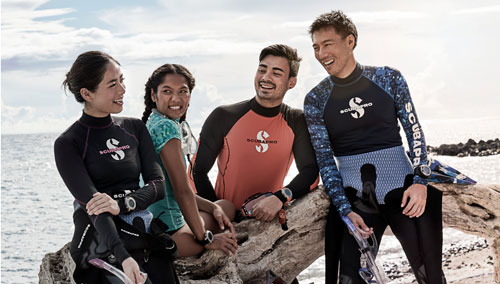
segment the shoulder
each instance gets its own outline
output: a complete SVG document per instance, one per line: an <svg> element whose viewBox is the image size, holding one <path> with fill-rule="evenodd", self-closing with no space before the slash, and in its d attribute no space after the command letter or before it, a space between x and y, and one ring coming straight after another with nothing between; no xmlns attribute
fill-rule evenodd
<svg viewBox="0 0 500 284"><path fill-rule="evenodd" d="M387 66L378 67L374 66L363 66L363 75L368 78L372 80L378 81L383 80L397 80L401 78L402 76L401 72L395 68Z"/></svg>
<svg viewBox="0 0 500 284"><path fill-rule="evenodd" d="M232 104L224 105L217 107L209 116L226 117L236 115L247 112L250 108L250 100L246 100L244 101Z"/></svg>
<svg viewBox="0 0 500 284"><path fill-rule="evenodd" d="M304 111L300 109L296 108L293 108L285 104L282 104L280 111L282 113L283 117L288 124L292 129L294 129L301 126L302 125L306 126L305 125Z"/></svg>
<svg viewBox="0 0 500 284"><path fill-rule="evenodd" d="M162 140L165 138L169 139L170 138L180 138L181 136L180 132L179 125L176 121L166 118L160 116L154 113L153 113L147 122L146 126L154 141L158 140Z"/></svg>
<svg viewBox="0 0 500 284"><path fill-rule="evenodd" d="M329 97L331 93L334 86L334 83L330 76L329 76L325 78L308 92L305 98L304 103L305 107L311 105L315 105L323 101L323 102L327 100Z"/></svg>
<svg viewBox="0 0 500 284"><path fill-rule="evenodd" d="M56 138L55 142L55 146L68 145L66 144L75 143L81 136L86 134L85 127L80 124L76 121Z"/></svg>

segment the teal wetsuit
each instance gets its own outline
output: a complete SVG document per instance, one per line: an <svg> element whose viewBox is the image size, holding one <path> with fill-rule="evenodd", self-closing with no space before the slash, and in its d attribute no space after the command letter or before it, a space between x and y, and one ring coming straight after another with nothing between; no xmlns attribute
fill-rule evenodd
<svg viewBox="0 0 500 284"><path fill-rule="evenodd" d="M155 217L159 217L169 228L169 232L176 231L186 224L184 218L177 202L176 202L171 184L163 163L160 163L165 179L165 196L164 198L148 207ZM165 117L156 111L153 111L146 124L146 126L152 138L155 150L160 160L160 152L167 142L173 139L179 139L181 142L181 134L178 122Z"/></svg>

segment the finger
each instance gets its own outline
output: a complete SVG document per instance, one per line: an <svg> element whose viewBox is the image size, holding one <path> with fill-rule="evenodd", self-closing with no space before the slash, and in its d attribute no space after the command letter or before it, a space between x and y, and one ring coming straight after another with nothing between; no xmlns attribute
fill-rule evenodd
<svg viewBox="0 0 500 284"><path fill-rule="evenodd" d="M408 215L408 213L415 205L415 201L414 199L410 199L410 200L404 209L402 213L406 215Z"/></svg>
<svg viewBox="0 0 500 284"><path fill-rule="evenodd" d="M417 217L419 217L423 215L425 211L425 204L424 204L419 212Z"/></svg>
<svg viewBox="0 0 500 284"><path fill-rule="evenodd" d="M230 221L228 220L230 219L227 219L227 223L226 224L229 228L231 232L233 238L236 239L236 235L234 227Z"/></svg>
<svg viewBox="0 0 500 284"><path fill-rule="evenodd" d="M404 207L406 203L409 196L409 192L407 191L405 191L402 199L401 207Z"/></svg>
<svg viewBox="0 0 500 284"><path fill-rule="evenodd" d="M218 216L216 219L216 220L218 223L221 230L224 230L224 221L225 221L223 217L222 216Z"/></svg>

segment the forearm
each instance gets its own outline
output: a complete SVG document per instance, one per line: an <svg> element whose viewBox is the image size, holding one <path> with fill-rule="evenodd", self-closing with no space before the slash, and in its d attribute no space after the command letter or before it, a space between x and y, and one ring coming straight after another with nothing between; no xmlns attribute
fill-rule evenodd
<svg viewBox="0 0 500 284"><path fill-rule="evenodd" d="M196 200L199 210L207 213L212 214L213 210L214 210L215 204L212 202L198 195L196 195Z"/></svg>
<svg viewBox="0 0 500 284"><path fill-rule="evenodd" d="M189 187L184 189L174 190L174 195L177 202L186 221L194 235L199 240L203 239L203 235L205 231L202 221L200 216L196 198L194 193Z"/></svg>

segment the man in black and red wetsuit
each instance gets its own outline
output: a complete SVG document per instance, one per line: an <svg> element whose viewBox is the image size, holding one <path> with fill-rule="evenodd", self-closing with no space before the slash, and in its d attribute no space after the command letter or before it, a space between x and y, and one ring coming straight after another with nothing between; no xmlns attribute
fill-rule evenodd
<svg viewBox="0 0 500 284"><path fill-rule="evenodd" d="M300 60L295 49L285 45L277 44L265 48L261 51L258 69L254 80L256 96L249 100L216 108L209 116L202 127L199 146L193 170L194 181L198 195L213 201L223 199L232 201L238 211L247 198L257 193L271 192L275 193L259 201L254 208L252 215L261 221L271 221L287 201L304 195L317 185L318 169L304 118L303 111L292 108L282 103L285 93L296 85ZM287 186L282 185L294 158L299 172ZM207 175L217 158L218 172L215 189Z"/></svg>

